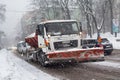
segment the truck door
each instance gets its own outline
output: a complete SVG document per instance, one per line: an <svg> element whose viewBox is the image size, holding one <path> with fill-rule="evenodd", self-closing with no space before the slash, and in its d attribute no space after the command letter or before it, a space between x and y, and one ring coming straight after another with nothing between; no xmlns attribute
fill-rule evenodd
<svg viewBox="0 0 120 80"><path fill-rule="evenodd" d="M38 30L38 47L41 48L45 48L46 46L45 47L44 36L44 26L40 24L39 26L38 24L36 31Z"/></svg>

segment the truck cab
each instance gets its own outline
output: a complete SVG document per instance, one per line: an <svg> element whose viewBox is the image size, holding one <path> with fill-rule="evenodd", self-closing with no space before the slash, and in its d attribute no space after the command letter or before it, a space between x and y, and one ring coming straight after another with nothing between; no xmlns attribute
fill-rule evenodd
<svg viewBox="0 0 120 80"><path fill-rule="evenodd" d="M74 20L63 20L59 21L47 21L42 23L37 26L38 31L37 29L38 32L39 30L38 35L39 33L38 38L38 47L41 48L46 48L42 50L45 52L53 51L64 50L74 48L78 48L76 47L80 48L81 47L80 44L80 32L77 22Z"/></svg>

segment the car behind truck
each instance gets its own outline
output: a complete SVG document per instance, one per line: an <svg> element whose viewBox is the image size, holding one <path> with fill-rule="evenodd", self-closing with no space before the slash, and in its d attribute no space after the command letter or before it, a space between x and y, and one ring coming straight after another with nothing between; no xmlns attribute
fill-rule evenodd
<svg viewBox="0 0 120 80"><path fill-rule="evenodd" d="M98 43L97 39L88 38L90 39L85 38L87 39L82 39L81 43L82 47L82 48L86 49L84 48L91 48L96 46L100 46ZM110 55L111 54L113 50L113 46L111 42L110 44L110 41L106 38L102 38L101 41L102 39L101 44L103 46L104 52L105 57L106 55Z"/></svg>
<svg viewBox="0 0 120 80"><path fill-rule="evenodd" d="M81 45L82 34L81 33L81 27L79 27L77 21L75 20L49 20L51 21L46 21L42 22L36 26L36 32L26 37L25 40L30 46L34 48L34 49L28 52L27 53L27 60L32 55L33 60L39 61L42 66L45 66L50 63L57 62L74 61L78 61L95 60L100 59L104 60L104 54L103 47L98 47L83 49Z"/></svg>

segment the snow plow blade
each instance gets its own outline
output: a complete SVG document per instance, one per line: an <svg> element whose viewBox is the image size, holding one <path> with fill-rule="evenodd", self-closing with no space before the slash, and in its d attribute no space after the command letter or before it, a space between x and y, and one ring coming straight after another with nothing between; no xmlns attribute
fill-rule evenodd
<svg viewBox="0 0 120 80"><path fill-rule="evenodd" d="M49 62L57 61L59 62L63 61L61 62L73 60L80 62L83 61L98 60L104 60L104 50L100 48L95 48L93 49L86 49L76 50L62 51L51 52L47 54L47 58L49 59Z"/></svg>

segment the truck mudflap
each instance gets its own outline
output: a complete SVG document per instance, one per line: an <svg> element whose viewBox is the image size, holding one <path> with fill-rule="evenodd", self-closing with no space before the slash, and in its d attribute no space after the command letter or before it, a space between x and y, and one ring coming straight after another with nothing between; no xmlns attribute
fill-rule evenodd
<svg viewBox="0 0 120 80"><path fill-rule="evenodd" d="M62 51L58 52L60 51L56 52L51 52L47 54L47 59L48 57L49 61L60 61L64 60L62 61L69 60L83 61L95 60L100 59L104 59L104 50L102 49L84 49L80 50L74 50L66 51Z"/></svg>

